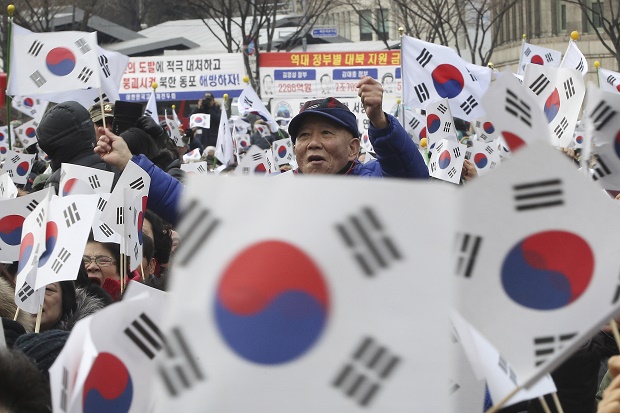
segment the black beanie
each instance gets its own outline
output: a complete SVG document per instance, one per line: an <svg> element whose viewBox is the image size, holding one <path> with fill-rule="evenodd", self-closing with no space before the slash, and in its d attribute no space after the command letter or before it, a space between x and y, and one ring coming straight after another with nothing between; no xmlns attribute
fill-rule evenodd
<svg viewBox="0 0 620 413"><path fill-rule="evenodd" d="M52 169L57 170L63 162L69 162L83 155L92 155L96 140L96 134L88 110L74 100L57 104L44 114L36 130L39 146L50 157Z"/></svg>
<svg viewBox="0 0 620 413"><path fill-rule="evenodd" d="M52 365L63 348L69 336L70 332L62 330L53 329L40 333L33 333L22 335L15 341L14 348L19 349L34 361L39 370L47 376L49 369Z"/></svg>

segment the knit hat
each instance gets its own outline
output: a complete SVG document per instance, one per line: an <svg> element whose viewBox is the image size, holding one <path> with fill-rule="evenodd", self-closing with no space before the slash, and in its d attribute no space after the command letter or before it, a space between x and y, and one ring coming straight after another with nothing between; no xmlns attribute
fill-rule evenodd
<svg viewBox="0 0 620 413"><path fill-rule="evenodd" d="M295 143L299 130L307 117L311 115L318 115L326 118L336 123L351 132L355 138L359 138L359 133L357 119L355 115L350 111L348 107L333 97L309 101L304 104L300 110L299 114L294 117L289 124L288 131L294 144Z"/></svg>
<svg viewBox="0 0 620 413"><path fill-rule="evenodd" d="M63 348L71 332L53 329L39 333L33 333L21 335L15 342L14 348L19 349L35 362L36 365L41 372L47 375L49 369L52 365Z"/></svg>
<svg viewBox="0 0 620 413"><path fill-rule="evenodd" d="M43 115L36 132L40 148L51 158L52 170L57 170L63 162L69 163L82 155L92 155L96 140L95 130L88 111L80 103L69 101L56 105Z"/></svg>

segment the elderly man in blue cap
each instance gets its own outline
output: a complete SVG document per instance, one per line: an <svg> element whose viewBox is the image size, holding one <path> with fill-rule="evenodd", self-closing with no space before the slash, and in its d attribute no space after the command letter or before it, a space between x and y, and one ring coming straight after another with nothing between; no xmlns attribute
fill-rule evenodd
<svg viewBox="0 0 620 413"><path fill-rule="evenodd" d="M428 170L421 155L404 129L394 117L384 112L382 108L383 98L383 89L380 83L370 77L364 77L357 83L358 93L370 122L369 137L378 158L363 165L357 159L360 148L360 142L356 116L343 103L332 97L305 102L299 114L291 120L288 130L295 145L294 149L299 167L297 172L304 174L331 174L428 179Z"/></svg>

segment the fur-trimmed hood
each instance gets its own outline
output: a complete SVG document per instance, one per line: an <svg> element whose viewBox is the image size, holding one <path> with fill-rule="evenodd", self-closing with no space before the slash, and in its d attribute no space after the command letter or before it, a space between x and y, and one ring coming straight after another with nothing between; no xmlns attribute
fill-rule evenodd
<svg viewBox="0 0 620 413"><path fill-rule="evenodd" d="M0 317L13 320L17 309L14 296L14 287L6 280L0 277ZM27 332L33 332L34 330L35 319L29 314L21 310L16 321L22 325Z"/></svg>
<svg viewBox="0 0 620 413"><path fill-rule="evenodd" d="M82 319L95 313L103 308L107 305L102 299L88 293L86 289L82 288L76 288L76 299L77 307L75 312L71 312L68 317L66 317L58 322L59 323L53 328L67 331L71 331L77 322Z"/></svg>

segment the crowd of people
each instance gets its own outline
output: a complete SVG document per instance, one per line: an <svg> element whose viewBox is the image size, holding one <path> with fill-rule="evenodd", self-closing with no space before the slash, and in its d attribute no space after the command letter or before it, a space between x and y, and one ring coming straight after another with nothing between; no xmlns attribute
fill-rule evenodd
<svg viewBox="0 0 620 413"><path fill-rule="evenodd" d="M116 136L110 129L113 119L113 104L97 105L88 110L76 102L63 102L49 109L42 118L37 131L38 145L50 158L49 170L39 167L32 173L28 184L21 188L22 194L52 186L58 192L62 163L68 163L113 172L116 181L129 163L134 162L152 178L143 228L144 242L142 269L130 275L130 282L141 282L161 290L167 289L171 259L183 236L175 231L180 215L180 202L185 174L181 168L182 156L187 148L178 148L169 138L165 129L148 116L140 117L134 126ZM83 254L83 263L73 281L62 281L46 286L39 333L34 333L36 316L17 311L14 301L17 263L0 265L0 313L8 350L0 351L0 410L10 412L49 412L51 403L47 372L65 344L72 329L78 321L123 298L121 285L122 261L119 244L96 241L91 233ZM313 174L416 179L429 180L428 169L421 153L397 119L383 110L383 86L371 77L364 77L358 83L358 94L370 123L369 132L375 160L360 162L360 133L356 116L343 104L331 96L307 101L288 125L288 132L293 142L297 165L296 174ZM553 373L565 412L592 412L596 409L595 394L599 387L601 364L619 351L608 332L602 330ZM620 412L620 357L611 357L607 379L602 382L607 388L598 407L598 413ZM205 148L203 158L214 165L218 162L214 157L218 128L188 130L187 142L196 141L196 147ZM222 109L211 93L206 93L194 112L210 114L212 126L219 124ZM267 150L279 136L275 134L263 135L256 128L265 122L256 120L251 144ZM543 412L539 402L527 402L501 410L507 412ZM474 178L477 170L466 160L462 172L464 181Z"/></svg>

